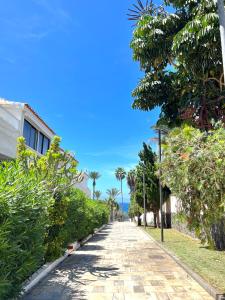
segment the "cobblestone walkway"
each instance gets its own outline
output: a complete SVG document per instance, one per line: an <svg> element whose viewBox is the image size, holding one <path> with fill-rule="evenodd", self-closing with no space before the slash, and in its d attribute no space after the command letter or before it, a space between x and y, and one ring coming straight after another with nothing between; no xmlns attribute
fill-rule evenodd
<svg viewBox="0 0 225 300"><path fill-rule="evenodd" d="M28 294L22 300L67 300L71 299L82 300L86 299L91 300L143 300L147 299L152 300L174 300L178 299L189 300L208 300L213 299L192 279L163 251L143 232L133 224L126 222L110 225L95 236L87 244L77 251L67 259L53 272L48 276Z"/></svg>

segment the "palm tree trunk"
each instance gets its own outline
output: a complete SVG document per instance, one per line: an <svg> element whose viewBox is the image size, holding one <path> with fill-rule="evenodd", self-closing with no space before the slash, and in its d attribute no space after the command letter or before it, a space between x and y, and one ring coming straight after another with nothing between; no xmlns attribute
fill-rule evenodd
<svg viewBox="0 0 225 300"><path fill-rule="evenodd" d="M95 197L95 182L93 182L93 201Z"/></svg>
<svg viewBox="0 0 225 300"><path fill-rule="evenodd" d="M110 211L110 222L113 222L114 221L113 212L113 208L111 204Z"/></svg>
<svg viewBox="0 0 225 300"><path fill-rule="evenodd" d="M122 204L122 212L123 210L123 191L122 182L122 178L121 180L121 190Z"/></svg>
<svg viewBox="0 0 225 300"><path fill-rule="evenodd" d="M122 210L121 208L122 212L122 216L121 219L123 222L123 188L122 184L123 186L122 182L122 178L121 180L121 190L122 204Z"/></svg>

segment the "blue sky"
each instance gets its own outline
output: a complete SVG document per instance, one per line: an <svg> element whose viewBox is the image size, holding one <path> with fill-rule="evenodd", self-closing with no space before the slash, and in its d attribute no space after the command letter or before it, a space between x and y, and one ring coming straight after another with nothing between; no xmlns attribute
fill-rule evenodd
<svg viewBox="0 0 225 300"><path fill-rule="evenodd" d="M132 55L129 45L132 34L132 24L127 21L126 12L133 2L126 0L104 1L106 0L90 1L58 0L0 0L0 34L1 38L0 51L0 96L11 100L29 103L63 140L62 147L74 151L80 163L79 168L85 170L95 170L100 172L102 176L97 183L97 188L104 193L107 188L120 187L114 176L114 171L119 165L129 171L138 161L137 155L143 143L155 134L149 128L157 122L159 110L146 113L132 110L131 106L132 102L131 93L141 75L138 64L132 61ZM128 190L126 186L125 191L125 200L129 199Z"/></svg>

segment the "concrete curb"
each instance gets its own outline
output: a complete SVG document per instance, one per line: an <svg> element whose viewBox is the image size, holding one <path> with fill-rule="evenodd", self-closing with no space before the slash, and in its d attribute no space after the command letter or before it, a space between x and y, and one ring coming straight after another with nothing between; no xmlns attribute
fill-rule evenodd
<svg viewBox="0 0 225 300"><path fill-rule="evenodd" d="M154 239L151 235L147 233L144 229L140 228L139 228L144 234L148 236L149 239L153 241L167 254L184 270L187 274L191 277L210 295L215 299L218 300L225 300L225 295L220 293L220 292L213 287L207 282L199 275L192 270L186 265L177 257L171 252L167 249L160 243Z"/></svg>
<svg viewBox="0 0 225 300"><path fill-rule="evenodd" d="M43 279L53 270L75 251L77 250L90 240L95 234L104 229L107 225L108 224L106 224L97 229L95 229L94 234L91 234L79 243L77 242L73 243L73 250L67 250L64 255L53 262L45 264L40 268L24 283L23 287L23 291L22 295L26 294L27 293L36 285Z"/></svg>

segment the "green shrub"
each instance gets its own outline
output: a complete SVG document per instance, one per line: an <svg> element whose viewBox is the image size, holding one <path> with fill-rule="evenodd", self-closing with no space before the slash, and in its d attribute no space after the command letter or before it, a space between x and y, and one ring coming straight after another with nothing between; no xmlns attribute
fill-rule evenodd
<svg viewBox="0 0 225 300"><path fill-rule="evenodd" d="M176 128L168 135L164 149L164 158L161 165L162 171L162 180L182 202L182 207L187 219L190 230L195 230L196 235L200 238L202 242L220 250L225 249L225 223L224 221L225 209L225 128L221 126L209 132L204 132L186 125L181 128Z"/></svg>
<svg viewBox="0 0 225 300"><path fill-rule="evenodd" d="M23 173L17 163L13 162L8 162L0 164L0 254L0 299L9 299L9 297L17 295L21 288L21 283L31 275L44 261L45 249L44 241L48 220L47 216L48 214L47 210L50 203L48 194L42 182L38 182L32 173Z"/></svg>
<svg viewBox="0 0 225 300"><path fill-rule="evenodd" d="M86 237L89 233L94 233L94 229L99 227L108 222L109 212L108 208L106 204L99 201L95 201L88 199L86 195L81 191L77 189L72 189L68 196L67 217L64 228L61 234L64 238L65 245L76 240L79 241Z"/></svg>
<svg viewBox="0 0 225 300"><path fill-rule="evenodd" d="M93 232L95 228L107 222L108 218L108 210L106 204L88 199L86 195L80 191L73 188L74 183L81 179L81 174L78 173L76 167L77 163L71 155L66 152L61 151L59 145L60 140L57 136L53 141L49 150L43 157L39 158L32 152L27 150L23 138L19 138L18 149L18 157L15 161L0 163L0 299L3 300L15 297L20 293L23 282L31 276L44 262L53 260L61 256L64 252L68 243L81 239Z"/></svg>

